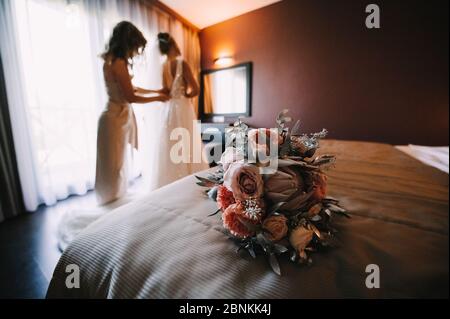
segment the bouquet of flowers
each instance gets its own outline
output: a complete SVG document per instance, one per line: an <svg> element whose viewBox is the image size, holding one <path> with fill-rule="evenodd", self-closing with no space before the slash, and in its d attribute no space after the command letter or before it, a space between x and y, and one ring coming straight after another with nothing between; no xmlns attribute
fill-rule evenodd
<svg viewBox="0 0 450 319"><path fill-rule="evenodd" d="M325 129L318 133L310 134L300 134L298 120L292 128L287 125L293 120L287 114L288 110L284 110L276 117L277 127L270 129L265 128L251 129L239 120L234 125L226 134L226 148L221 158L219 168L214 172L205 177L196 176L198 180L197 184L209 188L205 191L209 197L217 202L218 209L213 215L220 213L225 230L238 246L238 250L245 249L254 259L258 253L265 253L274 272L281 275L277 255L287 254L291 261L303 264L311 263L308 253L326 247L333 246L336 230L331 227L332 217L337 214L349 217L345 209L340 206L338 200L327 196L327 177L323 171L335 163L335 157L331 155L314 156L320 141L328 134Z"/></svg>

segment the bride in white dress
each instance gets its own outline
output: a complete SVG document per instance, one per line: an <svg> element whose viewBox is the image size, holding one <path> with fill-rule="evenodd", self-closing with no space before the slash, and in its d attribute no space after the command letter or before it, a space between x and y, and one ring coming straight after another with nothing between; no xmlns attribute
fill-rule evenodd
<svg viewBox="0 0 450 319"><path fill-rule="evenodd" d="M108 102L98 121L96 174L95 191L99 207L95 209L68 211L62 218L58 228L59 246L63 250L80 231L107 212L116 207L126 203L125 195L128 187L127 154L131 147L138 148L136 119L130 103L148 103L158 101L164 102L168 100L168 96L162 92L158 92L158 96L144 96L149 90L133 87L128 69L130 65L129 61L144 50L147 42L140 31L131 22L123 21L116 25L106 50L102 55L104 62L103 70L105 84L108 96Z"/></svg>
<svg viewBox="0 0 450 319"><path fill-rule="evenodd" d="M150 178L150 189L155 189L202 170L210 168L204 155L200 131L197 124L197 118L190 99L196 97L199 93L199 87L193 75L189 64L183 60L178 46L174 39L167 33L158 33L158 39L160 52L167 57L166 61L163 66L163 89L156 91L147 91L170 95L170 99L163 108L161 121L162 125L159 136L159 149L153 161L154 172Z"/></svg>

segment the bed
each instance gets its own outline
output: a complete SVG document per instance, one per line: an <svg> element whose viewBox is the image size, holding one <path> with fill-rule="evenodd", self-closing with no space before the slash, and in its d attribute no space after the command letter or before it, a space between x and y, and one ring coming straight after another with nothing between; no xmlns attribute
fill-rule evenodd
<svg viewBox="0 0 450 319"><path fill-rule="evenodd" d="M255 261L244 251L237 254L235 244L224 235L218 215L208 217L216 208L215 203L204 196L202 188L195 185L195 177L189 176L155 191L149 195L112 211L86 229L64 252L54 272L47 294L47 298L417 298L449 298L448 199L448 175L409 156L390 145L375 143L327 140L322 142L321 153L335 153L338 160L334 169L329 172L329 195L340 199L342 204L350 210L352 219L336 218L340 246L321 253L312 254L313 264L309 266L298 266L280 257L282 277L271 271L264 256L258 256ZM80 288L68 289L65 284L67 276L66 267L74 263L80 268ZM366 267L375 263L380 269L380 288L366 288Z"/></svg>

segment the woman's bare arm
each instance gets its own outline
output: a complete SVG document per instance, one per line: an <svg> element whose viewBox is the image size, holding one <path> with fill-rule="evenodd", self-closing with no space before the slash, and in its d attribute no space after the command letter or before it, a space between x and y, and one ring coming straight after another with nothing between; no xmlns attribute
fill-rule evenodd
<svg viewBox="0 0 450 319"><path fill-rule="evenodd" d="M132 84L130 76L128 71L127 64L124 60L118 59L112 63L112 68L113 72L122 90L124 96L127 102L132 103L148 103L158 101L168 101L168 96L162 94L158 96L152 97L147 97L136 94L137 93L134 88Z"/></svg>
<svg viewBox="0 0 450 319"><path fill-rule="evenodd" d="M199 86L195 78L189 65L189 64L184 61L183 62L183 76L186 83L186 91L185 96L189 98L191 98L195 97L199 95Z"/></svg>
<svg viewBox="0 0 450 319"><path fill-rule="evenodd" d="M141 87L134 87L136 93L141 94L154 94L152 93L161 94L166 94L166 96L169 92L169 90L164 88L156 90L140 88Z"/></svg>

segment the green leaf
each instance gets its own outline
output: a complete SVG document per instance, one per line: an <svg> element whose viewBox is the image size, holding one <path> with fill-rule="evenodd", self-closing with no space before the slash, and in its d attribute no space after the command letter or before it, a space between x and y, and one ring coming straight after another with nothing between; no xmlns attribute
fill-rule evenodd
<svg viewBox="0 0 450 319"><path fill-rule="evenodd" d="M258 243L262 246L265 251L267 250L267 245L271 244L270 243L270 241L266 238L262 232L261 232L257 234L256 239Z"/></svg>
<svg viewBox="0 0 450 319"><path fill-rule="evenodd" d="M197 185L204 187L210 187L212 186L208 183L200 182L196 182Z"/></svg>
<svg viewBox="0 0 450 319"><path fill-rule="evenodd" d="M292 127L290 135L292 136L296 136L300 135L299 130L300 126L300 122L301 121L297 120L293 127Z"/></svg>
<svg viewBox="0 0 450 319"><path fill-rule="evenodd" d="M313 224L309 223L308 226L308 228L314 232L319 239L322 238L322 234L320 232Z"/></svg>
<svg viewBox="0 0 450 319"><path fill-rule="evenodd" d="M251 257L255 259L256 258L256 254L252 246L251 246L247 248L247 250L251 256Z"/></svg>
<svg viewBox="0 0 450 319"><path fill-rule="evenodd" d="M219 209L213 213L208 215L208 217L213 216L220 212L222 210L220 209Z"/></svg>
<svg viewBox="0 0 450 319"><path fill-rule="evenodd" d="M328 207L331 211L336 212L346 212L346 210L341 207L337 205L333 204L332 205L331 203L327 205L327 209Z"/></svg>
<svg viewBox="0 0 450 319"><path fill-rule="evenodd" d="M286 205L286 202L279 202L270 207L267 211L267 215L273 214L274 213L280 209L285 203Z"/></svg>
<svg viewBox="0 0 450 319"><path fill-rule="evenodd" d="M296 262L298 255L297 257L297 253L294 249L293 251L292 249L290 259L292 262Z"/></svg>
<svg viewBox="0 0 450 319"><path fill-rule="evenodd" d="M274 253L270 253L268 256L270 265L272 269L277 275L281 276L281 272L279 263Z"/></svg>
<svg viewBox="0 0 450 319"><path fill-rule="evenodd" d="M272 246L274 246L274 249L277 254L281 254L287 252L288 250L288 248L280 244L276 244L276 243Z"/></svg>
<svg viewBox="0 0 450 319"><path fill-rule="evenodd" d="M218 181L207 179L209 178L206 178L198 176L195 175L195 177L200 181L196 183L201 186L212 187L218 185L219 185Z"/></svg>
<svg viewBox="0 0 450 319"><path fill-rule="evenodd" d="M216 201L217 197L217 195L218 187L216 186L214 187L207 192L208 197L213 200Z"/></svg>
<svg viewBox="0 0 450 319"><path fill-rule="evenodd" d="M335 213L345 216L345 217L350 219L351 218L351 214L350 216L347 212L335 212Z"/></svg>

